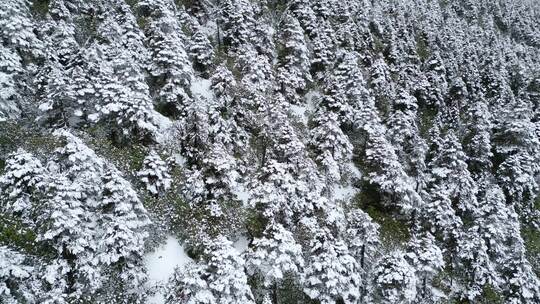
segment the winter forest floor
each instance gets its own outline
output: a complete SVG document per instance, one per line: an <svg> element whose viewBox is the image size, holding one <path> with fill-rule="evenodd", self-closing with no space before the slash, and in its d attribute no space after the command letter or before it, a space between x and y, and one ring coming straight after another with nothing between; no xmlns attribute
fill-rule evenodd
<svg viewBox="0 0 540 304"><path fill-rule="evenodd" d="M15 304L152 304L395 304L522 304L540 303L540 6L536 0L344 0L0 0L0 303Z"/></svg>

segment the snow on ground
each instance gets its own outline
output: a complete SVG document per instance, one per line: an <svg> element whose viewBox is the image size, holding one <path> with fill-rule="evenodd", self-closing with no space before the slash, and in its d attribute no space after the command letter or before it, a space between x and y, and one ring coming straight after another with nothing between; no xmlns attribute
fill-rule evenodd
<svg viewBox="0 0 540 304"><path fill-rule="evenodd" d="M306 114L307 109L306 108L305 106L294 105L290 105L290 109L291 111L294 115L295 116L301 119L301 120L306 126L308 123L308 117Z"/></svg>
<svg viewBox="0 0 540 304"><path fill-rule="evenodd" d="M201 26L197 29L200 30L200 31L208 36L213 36L216 34L217 30L217 26L216 22L212 21L208 21L207 23L202 26Z"/></svg>
<svg viewBox="0 0 540 304"><path fill-rule="evenodd" d="M199 78L201 77L195 77L192 82L190 89L193 94L193 95L200 96L208 100L212 100L213 98L213 94L211 88L211 81L207 79Z"/></svg>
<svg viewBox="0 0 540 304"><path fill-rule="evenodd" d="M248 206L249 202L250 194L249 192L244 185L244 184L239 183L238 186L233 188L233 192L236 196L238 200L240 200L243 204L244 206Z"/></svg>
<svg viewBox="0 0 540 304"><path fill-rule="evenodd" d="M166 242L159 247L153 252L148 254L143 258L148 271L148 282L149 286L163 285L173 273L175 268L182 266L192 261L192 259L188 257L183 247L177 239L172 236L166 238ZM148 304L160 304L164 303L164 298L161 290L158 289L155 295L148 299Z"/></svg>
<svg viewBox="0 0 540 304"><path fill-rule="evenodd" d="M153 115L158 126L158 129L156 133L156 140L158 143L162 143L165 141L167 133L166 130L170 128L172 126L173 122L167 117L163 115L156 111L154 111Z"/></svg>
<svg viewBox="0 0 540 304"><path fill-rule="evenodd" d="M322 97L321 93L315 90L313 90L306 93L305 97L308 113L313 113L315 110L317 105Z"/></svg>
<svg viewBox="0 0 540 304"><path fill-rule="evenodd" d="M178 153L174 153L172 156L176 165L183 166L187 163L187 161L185 157L182 154Z"/></svg>
<svg viewBox="0 0 540 304"><path fill-rule="evenodd" d="M249 243L247 238L245 236L241 236L233 243L233 247L237 250L239 254L243 254L248 248Z"/></svg>
<svg viewBox="0 0 540 304"><path fill-rule="evenodd" d="M360 179L362 178L362 174L355 164L353 162L349 162L346 166L346 167L349 171L353 178Z"/></svg>
<svg viewBox="0 0 540 304"><path fill-rule="evenodd" d="M336 185L334 188L334 198L337 200L346 200L352 198L358 191L359 190L355 188L350 185L342 186L344 185Z"/></svg>

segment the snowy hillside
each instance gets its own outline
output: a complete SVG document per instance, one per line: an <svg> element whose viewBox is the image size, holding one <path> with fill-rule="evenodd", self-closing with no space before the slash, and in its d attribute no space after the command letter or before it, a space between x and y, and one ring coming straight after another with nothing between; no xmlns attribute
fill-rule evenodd
<svg viewBox="0 0 540 304"><path fill-rule="evenodd" d="M164 304L432 304L540 303L540 2L531 0L0 0L0 304L49 304Z"/></svg>

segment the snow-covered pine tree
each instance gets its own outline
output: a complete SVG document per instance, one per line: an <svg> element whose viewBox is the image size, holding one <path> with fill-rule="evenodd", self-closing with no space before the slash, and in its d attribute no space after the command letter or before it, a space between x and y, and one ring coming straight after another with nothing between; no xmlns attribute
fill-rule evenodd
<svg viewBox="0 0 540 304"><path fill-rule="evenodd" d="M29 259L22 254L6 246L0 246L0 301L7 304L28 303L37 303L36 299L39 295L36 287L34 268L29 265Z"/></svg>
<svg viewBox="0 0 540 304"><path fill-rule="evenodd" d="M393 146L397 147L396 153L404 165L404 170L411 176L417 178L421 176L425 170L424 158L427 151L427 146L424 139L420 136L417 121L417 111L418 107L416 99L405 90L400 90L392 103L389 116L386 122L388 129L388 136Z"/></svg>
<svg viewBox="0 0 540 304"><path fill-rule="evenodd" d="M374 222L368 214L359 209L353 209L346 215L347 219L346 231L345 233L351 255L357 260L361 268L365 270L371 266L367 261L374 259L377 252L377 248L380 244L379 229L380 225Z"/></svg>
<svg viewBox="0 0 540 304"><path fill-rule="evenodd" d="M30 12L30 3L25 0L5 0L0 5L0 35L3 45L10 48L14 51L19 51L28 55L34 54L35 55L39 54L40 50L41 44L34 31L35 25Z"/></svg>
<svg viewBox="0 0 540 304"><path fill-rule="evenodd" d="M426 233L412 238L407 245L407 249L406 258L411 266L415 268L417 280L417 301L436 302L445 296L439 291L434 289L433 280L443 269L444 263L442 250L437 246L435 238L429 233Z"/></svg>
<svg viewBox="0 0 540 304"><path fill-rule="evenodd" d="M312 80L309 71L309 63L308 51L304 36L304 32L296 18L290 15L287 15L283 17L282 24L281 51L279 61L279 66L276 78L279 83L281 93L288 99L290 103L298 103L300 100L299 92L305 91L307 86Z"/></svg>
<svg viewBox="0 0 540 304"><path fill-rule="evenodd" d="M323 110L319 110L313 119L314 127L311 131L312 134L310 144L313 147L315 158L323 170L326 179L328 196L332 192L333 184L341 179L342 174L345 172L347 164L351 161L353 148L347 137L340 128L337 114L331 112L326 114Z"/></svg>
<svg viewBox="0 0 540 304"><path fill-rule="evenodd" d="M166 303L187 303L229 304L240 303L253 304L255 303L252 293L248 284L244 268L245 261L243 259L234 248L232 243L224 237L218 237L218 238L206 241L203 256L201 260L195 263L186 265L185 270L177 269L169 281L166 296Z"/></svg>
<svg viewBox="0 0 540 304"><path fill-rule="evenodd" d="M33 211L36 206L33 206L33 200L42 198L48 181L46 170L39 159L38 159L23 149L19 149L8 157L4 171L5 172L0 178L0 206L3 213L8 214L15 214L29 224L33 222Z"/></svg>
<svg viewBox="0 0 540 304"><path fill-rule="evenodd" d="M413 303L417 295L417 279L415 273L415 269L406 261L404 253L399 251L386 255L377 262L373 275L373 281L370 290L370 300L385 304L396 303L402 304L409 303Z"/></svg>
<svg viewBox="0 0 540 304"><path fill-rule="evenodd" d="M43 45L36 35L34 29L36 25L30 13L30 3L25 0L8 0L0 2L0 116L0 121L4 120L17 118L21 113L21 111L27 111L27 105L28 101L24 100L23 91L27 90L26 86L30 84L30 76L28 72L31 58L36 58L42 55L42 51Z"/></svg>
<svg viewBox="0 0 540 304"><path fill-rule="evenodd" d="M146 274L142 259L144 252L144 244L148 235L145 229L150 223L147 212L129 182L123 178L116 168L112 167L107 170L102 177L103 183L102 197L97 210L98 214L97 224L102 232L96 258L105 267L104 272L108 272L107 267L115 270L110 274L104 289L108 299L116 298L117 302L144 303L145 293L144 285L146 281Z"/></svg>
<svg viewBox="0 0 540 304"><path fill-rule="evenodd" d="M64 130L60 130L53 133L66 144L56 150L45 167L40 165L40 161L32 155L22 150L12 156L8 161L7 171L1 176L2 190L13 195L6 195L2 202L3 212L19 217L25 226L36 232L36 245L47 250L49 265L41 263L38 268L45 273L42 285L36 286L44 296L37 302L58 301L97 301L118 292L120 298L132 296L135 286L141 297L140 282L144 281L144 268L141 263L145 234L143 230L148 221L148 216L130 185L113 167L108 176L105 171L105 162L83 143L79 138ZM131 283L136 277L138 280L134 287ZM24 203L25 211L18 210ZM108 282L116 283L111 286Z"/></svg>
<svg viewBox="0 0 540 304"><path fill-rule="evenodd" d="M356 303L360 296L360 277L358 272L359 266L356 260L349 254L349 250L344 241L334 238L328 229L323 228L315 234L309 245L309 258L306 262L304 285L304 292L312 299L317 300L324 304L345 303Z"/></svg>
<svg viewBox="0 0 540 304"><path fill-rule="evenodd" d="M112 137L120 141L126 139L141 139L146 142L153 138L157 129L156 114L153 109L152 102L150 98L148 85L146 84L143 68L148 58L148 53L143 44L144 37L141 31L137 26L135 18L129 6L122 0L115 0L104 5L100 9L104 10L103 15L103 20L98 26L97 30L98 36L106 42L104 49L104 63L101 78L104 83L101 87L100 92L102 103L98 108L102 115L106 116L113 126L111 132Z"/></svg>
<svg viewBox="0 0 540 304"><path fill-rule="evenodd" d="M287 276L298 277L302 272L304 264L304 259L302 253L302 247L296 243L292 233L288 231L281 224L270 221L265 229L261 238L254 239L246 255L247 264L246 265L248 274L253 275L260 275L263 285L267 288L273 288L275 297L279 296L275 294L279 285Z"/></svg>
<svg viewBox="0 0 540 304"><path fill-rule="evenodd" d="M157 105L166 116L178 117L184 113L186 107L191 101L189 88L191 84L193 76L193 70L188 58L187 49L188 39L184 33L177 17L178 13L175 2L171 0L161 0L157 1L143 1L138 4L139 8L143 9L149 12L145 29L151 54L150 73L155 77L156 95L159 96Z"/></svg>
<svg viewBox="0 0 540 304"><path fill-rule="evenodd" d="M190 40L188 52L190 57L193 61L193 65L195 70L202 72L206 71L212 66L215 55L212 44L202 29L199 29L192 35Z"/></svg>
<svg viewBox="0 0 540 304"><path fill-rule="evenodd" d="M157 152L152 149L144 159L143 162L143 166L140 171L138 171L137 175L144 184L146 188L152 195L157 196L163 195L171 186L171 179L167 165L161 158Z"/></svg>
<svg viewBox="0 0 540 304"><path fill-rule="evenodd" d="M540 142L535 131L536 127L531 121L531 114L530 105L523 100L514 100L508 106L499 118L499 122L495 127L493 137L493 141L496 146L495 153L495 157L500 161L495 164L497 177L502 188L505 193L508 203L514 205L520 216L527 218L533 222L537 222L538 210L533 207L535 198L538 190L538 185L534 177L540 172L540 168L537 161Z"/></svg>
<svg viewBox="0 0 540 304"><path fill-rule="evenodd" d="M243 46L250 43L254 36L254 28L255 24L253 8L251 2L246 0L225 0L219 2L219 9L218 26L221 32L218 37L219 42L223 44L223 46L232 51L236 51Z"/></svg>
<svg viewBox="0 0 540 304"><path fill-rule="evenodd" d="M12 50L0 44L0 120L3 121L8 119L17 117L20 113L20 110L17 98L18 98L18 93L17 82L23 71L21 63L22 60L18 54Z"/></svg>

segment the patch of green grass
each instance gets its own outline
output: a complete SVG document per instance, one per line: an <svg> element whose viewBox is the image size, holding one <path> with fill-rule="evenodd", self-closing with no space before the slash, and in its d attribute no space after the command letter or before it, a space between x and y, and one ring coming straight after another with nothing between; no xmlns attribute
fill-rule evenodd
<svg viewBox="0 0 540 304"><path fill-rule="evenodd" d="M439 4L441 8L444 8L448 6L449 2L449 0L439 0Z"/></svg>
<svg viewBox="0 0 540 304"><path fill-rule="evenodd" d="M0 125L0 159L4 158L10 153L15 151L19 148L23 148L30 152L49 152L61 146L60 140L51 134L46 132L41 132L35 129L27 128L15 123L9 122L2 122Z"/></svg>
<svg viewBox="0 0 540 304"><path fill-rule="evenodd" d="M245 221L245 225L247 230L250 235L256 238L261 238L268 222L268 218L267 220L261 213L256 210L249 210L246 215Z"/></svg>
<svg viewBox="0 0 540 304"><path fill-rule="evenodd" d="M44 247L43 245L39 245L36 241L36 233L27 227L18 219L5 214L0 217L0 245L6 245L8 246L36 256L46 256L52 253L52 249Z"/></svg>
<svg viewBox="0 0 540 304"><path fill-rule="evenodd" d="M417 55L418 55L420 59L424 61L428 59L431 53L430 52L428 44L426 39L422 35L418 35L416 39L416 47Z"/></svg>
<svg viewBox="0 0 540 304"><path fill-rule="evenodd" d="M419 124L419 131L421 136L426 139L429 137L429 132L431 129L433 125L434 120L438 113L438 111L435 107L427 105L421 105L418 112L419 118L420 119Z"/></svg>
<svg viewBox="0 0 540 304"><path fill-rule="evenodd" d="M100 126L89 129L89 132L91 136L88 145L99 155L111 161L122 171L132 174L141 168L144 159L146 155L146 148L142 145L134 143L125 145L116 145L109 137L104 127L98 127Z"/></svg>
<svg viewBox="0 0 540 304"><path fill-rule="evenodd" d="M385 46L382 40L378 37L374 35L373 36L373 48L375 52L379 53L383 53L385 49Z"/></svg>
<svg viewBox="0 0 540 304"><path fill-rule="evenodd" d="M394 218L391 214L382 210L378 209L373 206L370 206L365 210L371 217L374 221L380 225L380 230L381 240L384 245L391 248L395 247L399 247L403 245L409 241L410 237L410 233L407 224Z"/></svg>
<svg viewBox="0 0 540 304"><path fill-rule="evenodd" d="M525 242L526 252L528 259L531 263L533 267L534 272L538 275L540 275L540 229L530 226L525 226L522 230L522 236Z"/></svg>
<svg viewBox="0 0 540 304"><path fill-rule="evenodd" d="M486 284L483 288L482 299L480 299L478 303L487 304L501 304L505 301L504 300L501 294L494 287L489 284Z"/></svg>
<svg viewBox="0 0 540 304"><path fill-rule="evenodd" d="M362 189L356 196L354 199L354 205L368 213L373 220L380 225L379 231L380 233L381 241L386 248L391 248L401 247L410 240L410 233L407 223L400 220L395 217L395 212L382 205L381 197L374 185L364 182Z"/></svg>
<svg viewBox="0 0 540 304"><path fill-rule="evenodd" d="M31 11L33 14L42 18L44 18L47 14L48 13L50 0L35 0L32 2Z"/></svg>

